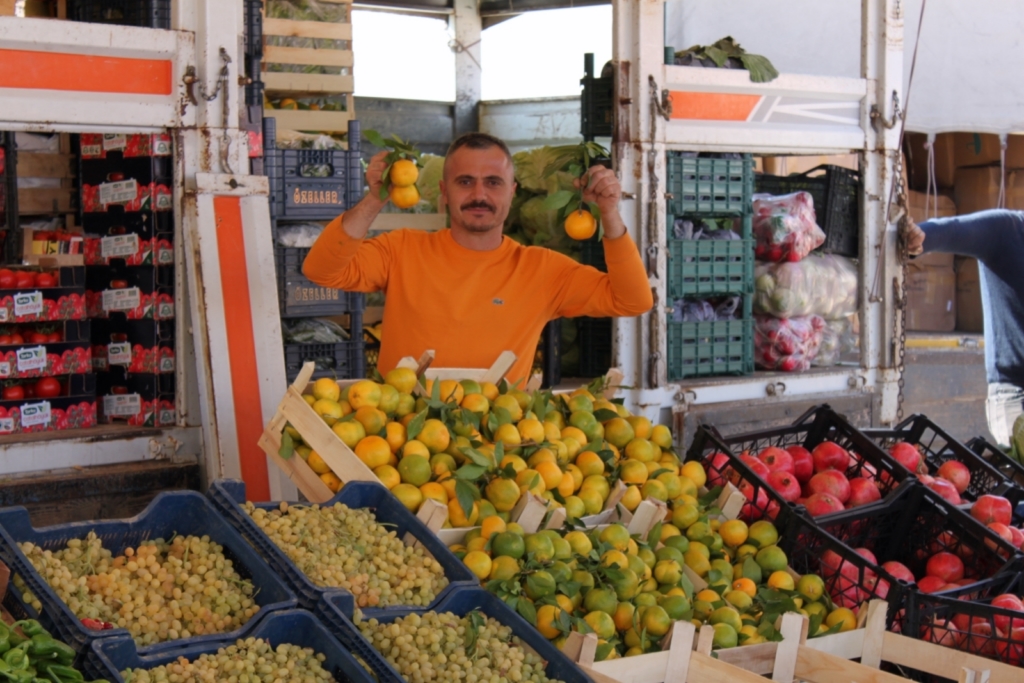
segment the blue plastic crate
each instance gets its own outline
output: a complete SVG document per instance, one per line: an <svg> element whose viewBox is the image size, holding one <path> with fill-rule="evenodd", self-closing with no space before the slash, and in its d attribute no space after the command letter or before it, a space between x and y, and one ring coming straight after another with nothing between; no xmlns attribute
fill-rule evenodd
<svg viewBox="0 0 1024 683"><path fill-rule="evenodd" d="M549 677L568 683L592 683L592 679L588 676L530 624L498 598L480 587L455 589L431 611L453 613L460 617L477 610L511 628L514 635L531 648L547 663L546 672ZM405 679L399 675L386 659L365 638L344 612L343 607L327 596L317 607L316 614L332 633L351 651L359 655L376 673L380 683L405 683ZM387 624L416 610L405 609L374 616L381 624Z"/></svg>
<svg viewBox="0 0 1024 683"><path fill-rule="evenodd" d="M205 497L194 491L161 492L141 514L128 519L79 522L36 529L32 526L28 512L23 506L0 509L0 557L14 573L20 575L44 605L40 615L22 600L20 591L11 583L9 587L10 600L24 613L36 618L54 635L78 651L85 649L92 640L122 635L130 637L125 628L98 632L86 628L36 571L17 545L21 542L31 542L45 549L60 549L71 539L84 539L92 530L102 540L104 547L117 555L130 546L134 547L145 540L170 537L174 534L208 536L223 547L225 556L232 560L239 575L252 581L256 590L254 598L261 610L245 626L227 634L209 635L159 643L142 648L142 654L176 650L188 644L224 637L237 638L268 612L296 607L296 598L283 582Z"/></svg>
<svg viewBox="0 0 1024 683"><path fill-rule="evenodd" d="M414 515L410 512L382 485L372 482L350 482L324 506L341 503L351 508L370 508L379 522L388 524L400 538L410 532L441 565L450 583L430 606L413 608L405 606L362 609L364 615L373 616L411 610L423 611L434 608L450 592L459 586L478 586L479 582L473 573ZM351 617L354 609L354 599L350 593L340 588L324 588L315 585L255 523L239 506L246 501L245 484L239 480L220 479L211 484L208 494L214 505L245 539L255 546L263 557L298 597L300 606L314 610L325 594L339 594L334 603L343 607L346 616ZM276 509L280 503L255 503L259 508Z"/></svg>
<svg viewBox="0 0 1024 683"><path fill-rule="evenodd" d="M322 664L332 675L336 681L352 683L374 683L374 679L314 615L305 610L291 609L268 614L246 636L268 640L275 648L282 643L311 648L327 657ZM84 673L116 683L125 683L119 672L129 668L151 668L167 664L182 656L191 661L204 654L214 653L220 648L234 644L235 638L221 638L199 642L172 651L142 655L138 653L130 637L101 639L93 643L89 670Z"/></svg>

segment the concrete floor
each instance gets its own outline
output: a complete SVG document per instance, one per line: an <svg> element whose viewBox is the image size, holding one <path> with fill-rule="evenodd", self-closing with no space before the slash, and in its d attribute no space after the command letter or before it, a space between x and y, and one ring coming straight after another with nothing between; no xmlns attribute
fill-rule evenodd
<svg viewBox="0 0 1024 683"><path fill-rule="evenodd" d="M983 350L979 348L957 348L953 349L908 349L906 359L904 416L916 413L924 414L963 442L980 435L992 440L986 423L985 404L987 393Z"/></svg>

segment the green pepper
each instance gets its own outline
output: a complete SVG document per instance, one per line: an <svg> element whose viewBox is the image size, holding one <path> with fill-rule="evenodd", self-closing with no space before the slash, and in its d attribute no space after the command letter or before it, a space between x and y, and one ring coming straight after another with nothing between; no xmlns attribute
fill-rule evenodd
<svg viewBox="0 0 1024 683"><path fill-rule="evenodd" d="M3 655L4 661L8 663L15 671L28 669L30 662L27 652L30 641L26 641L17 647L13 648Z"/></svg>
<svg viewBox="0 0 1024 683"><path fill-rule="evenodd" d="M45 672L48 679L47 683L76 683L80 683L85 680L83 674L76 669L67 666L55 665L47 668Z"/></svg>
<svg viewBox="0 0 1024 683"><path fill-rule="evenodd" d="M49 633L36 619L18 620L11 627L15 629L20 628L25 635L30 638L36 635L49 635Z"/></svg>
<svg viewBox="0 0 1024 683"><path fill-rule="evenodd" d="M76 653L74 649L60 641L53 638L48 634L44 635L34 635L29 642L28 653L33 659L55 657L60 664L68 665L72 663L75 657Z"/></svg>

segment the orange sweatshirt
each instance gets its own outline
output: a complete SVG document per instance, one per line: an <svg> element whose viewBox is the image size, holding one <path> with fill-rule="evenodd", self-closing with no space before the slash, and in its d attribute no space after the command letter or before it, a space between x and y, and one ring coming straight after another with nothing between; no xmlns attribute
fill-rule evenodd
<svg viewBox="0 0 1024 683"><path fill-rule="evenodd" d="M648 311L654 302L639 252L629 236L603 240L608 274L580 264L557 252L539 247L524 247L506 236L498 249L479 253L456 244L449 229L432 232L408 229L393 231L371 239L353 239L342 229L342 216L330 223L310 251L302 268L307 278L323 286L358 292L384 291L386 298L378 369L383 375L405 356L417 358L427 349L436 350L435 367L489 368L503 350L512 350L518 359L506 377L512 382L529 377L538 341L545 324L556 317L588 317L635 316Z"/></svg>

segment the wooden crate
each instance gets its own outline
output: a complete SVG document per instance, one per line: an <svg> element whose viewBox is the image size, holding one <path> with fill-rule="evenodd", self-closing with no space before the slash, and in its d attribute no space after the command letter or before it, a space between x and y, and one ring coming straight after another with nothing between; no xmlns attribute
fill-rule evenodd
<svg viewBox="0 0 1024 683"><path fill-rule="evenodd" d="M74 179L77 175L77 166L71 150L70 134L61 133L59 151L55 153L18 151L16 175L19 179L36 178L60 181L60 187L46 187L42 188L22 187L18 188L18 209L20 215L48 215L62 213L72 213L76 211L77 190L74 186Z"/></svg>
<svg viewBox="0 0 1024 683"><path fill-rule="evenodd" d="M263 18L263 39L276 37L337 40L347 42L347 49L342 49L264 45L262 77L268 99L320 97L344 95L346 111L321 111L266 109L263 116L275 118L279 130L292 130L334 132L346 132L348 121L355 117L353 95L354 91L351 11L346 22L329 22L268 18ZM268 71L267 64L277 64L342 68L342 74L312 74ZM351 5L352 0L319 0L324 3L339 5Z"/></svg>
<svg viewBox="0 0 1024 683"><path fill-rule="evenodd" d="M318 453L342 481L379 481L376 476L312 409L301 396L312 391L311 378L315 367L313 363L306 363L278 406L278 410L266 427L259 441L260 447L289 477L308 500L317 503L324 503L335 495L301 458L293 456L287 459L280 457L282 433L287 424L291 424L299 433L305 442ZM455 376L461 379L497 382L505 375L515 361L515 354L505 351L490 369L434 369L428 367L433 358L433 351L428 351L419 361L409 358L403 359L398 365L417 369L417 376L425 374L429 379L444 379ZM340 387L353 385L358 379L337 381ZM418 393L423 388L417 385Z"/></svg>
<svg viewBox="0 0 1024 683"><path fill-rule="evenodd" d="M778 625L783 641L711 651L714 628L705 624L698 633L691 622L677 622L663 641L661 652L602 662L594 662L597 640L595 635L570 634L562 650L598 683L718 683L722 681L745 683L764 683L766 676L780 683L803 681L810 683L903 683L906 678L879 670L880 665L884 662L967 683L1019 683L1024 677L1020 668L885 631L887 604L877 599L862 610L858 629L807 640L808 619L796 613L783 615Z"/></svg>

